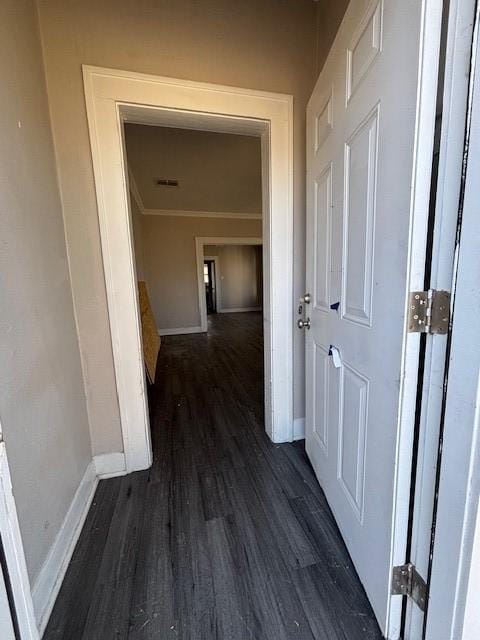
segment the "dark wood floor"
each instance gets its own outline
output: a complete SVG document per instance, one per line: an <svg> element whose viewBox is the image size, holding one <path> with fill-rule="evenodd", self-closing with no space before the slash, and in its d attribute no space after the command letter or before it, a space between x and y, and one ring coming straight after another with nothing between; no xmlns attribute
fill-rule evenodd
<svg viewBox="0 0 480 640"><path fill-rule="evenodd" d="M44 638L72 640L146 639L219 640L275 639L368 640L381 638L376 622L323 495L305 455L303 443L273 445L264 433L263 414L261 314L222 314L210 318L208 335L173 336L164 338L155 384L149 392L155 464L149 471L100 482Z"/></svg>

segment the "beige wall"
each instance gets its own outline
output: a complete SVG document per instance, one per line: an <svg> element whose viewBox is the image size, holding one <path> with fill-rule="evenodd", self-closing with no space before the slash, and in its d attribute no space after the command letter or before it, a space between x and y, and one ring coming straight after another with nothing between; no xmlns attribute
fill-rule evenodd
<svg viewBox="0 0 480 640"><path fill-rule="evenodd" d="M91 458L91 450L86 406L66 255L64 231L55 165L35 6L32 2L8 0L0 4L0 239L1 307L0 314L0 412L30 579L34 582L63 521L79 483Z"/></svg>
<svg viewBox="0 0 480 640"><path fill-rule="evenodd" d="M50 102L56 146L70 260L74 298L84 369L94 453L121 450L120 424L114 374L91 160L81 72L82 63L291 94L294 98L294 300L299 299L304 287L305 207L305 108L319 65L318 42L323 36L317 37L316 4L310 0L219 0L160 2L156 0L101 0L38 0ZM304 360L303 335L295 329L292 317L294 341L294 413L296 417L304 416Z"/></svg>
<svg viewBox="0 0 480 640"><path fill-rule="evenodd" d="M261 248L253 245L227 245L219 246L205 245L203 255L211 257L218 257L217 263L218 269L216 274L217 290L217 311L223 311L258 308L262 303L262 259Z"/></svg>
<svg viewBox="0 0 480 640"><path fill-rule="evenodd" d="M332 44L339 26L350 0L318 0L317 5L317 27L316 50L316 67L317 75L319 75Z"/></svg>
<svg viewBox="0 0 480 640"><path fill-rule="evenodd" d="M126 124L125 137L128 161L145 208L150 209L185 210L190 211L262 213L261 156L260 137L152 126ZM155 185L154 178L178 179L179 187Z"/></svg>
<svg viewBox="0 0 480 640"><path fill-rule="evenodd" d="M200 327L200 319L195 237L261 237L261 220L202 218L143 215L140 220L142 229L144 270L154 315L159 329L194 327Z"/></svg>

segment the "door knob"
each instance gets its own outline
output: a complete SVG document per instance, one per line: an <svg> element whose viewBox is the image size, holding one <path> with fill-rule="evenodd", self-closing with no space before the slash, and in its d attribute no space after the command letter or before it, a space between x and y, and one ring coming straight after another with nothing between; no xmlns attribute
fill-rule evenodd
<svg viewBox="0 0 480 640"><path fill-rule="evenodd" d="M311 300L311 294L309 293L305 293L303 297L303 302L306 304L310 304Z"/></svg>
<svg viewBox="0 0 480 640"><path fill-rule="evenodd" d="M310 329L311 323L310 318L308 318L304 320L302 319L298 319L297 324L297 325L299 329L303 329L305 328Z"/></svg>

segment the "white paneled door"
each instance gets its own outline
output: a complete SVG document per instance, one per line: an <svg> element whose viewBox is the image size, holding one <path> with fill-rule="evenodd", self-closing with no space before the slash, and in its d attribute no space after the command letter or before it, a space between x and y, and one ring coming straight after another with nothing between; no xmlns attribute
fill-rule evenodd
<svg viewBox="0 0 480 640"><path fill-rule="evenodd" d="M418 364L418 335L411 339L404 329L407 292L415 281L423 290L424 238L428 209L428 189L435 107L435 82L424 92L421 79L426 55L438 50L441 3L416 0L352 0L307 108L307 289L311 301L304 306L312 327L306 330L306 381L307 385L306 448L384 634L390 638L398 637L401 599L392 606L390 593L391 569L396 555L404 561L407 527L411 450L411 438L401 433L405 412L413 415ZM421 264L412 279L412 265ZM406 426L413 434L413 418ZM435 62L429 71L436 78Z"/></svg>

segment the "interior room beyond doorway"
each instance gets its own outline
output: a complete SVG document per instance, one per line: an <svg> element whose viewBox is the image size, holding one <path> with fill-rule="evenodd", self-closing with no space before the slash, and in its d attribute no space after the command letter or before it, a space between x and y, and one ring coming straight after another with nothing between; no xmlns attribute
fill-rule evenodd
<svg viewBox="0 0 480 640"><path fill-rule="evenodd" d="M261 245L204 245L204 276L206 309L207 315L215 313L227 313L257 311L261 311L263 296L262 251Z"/></svg>
<svg viewBox="0 0 480 640"><path fill-rule="evenodd" d="M263 280L261 250L246 244L252 237L257 244L262 235L262 163L260 137L134 124L126 124L125 139L129 177L137 278L146 282L155 321L160 335L184 334L205 331L204 264L200 265L197 250L197 237L211 238L211 245L205 246L204 255L214 258L209 265L216 265L216 290L209 292L209 305L213 305L213 292L216 299L215 310L219 312L253 310L261 308ZM224 236L228 236L228 246L221 246ZM210 266L210 277L214 278L215 266ZM233 245L238 237L238 246Z"/></svg>

